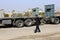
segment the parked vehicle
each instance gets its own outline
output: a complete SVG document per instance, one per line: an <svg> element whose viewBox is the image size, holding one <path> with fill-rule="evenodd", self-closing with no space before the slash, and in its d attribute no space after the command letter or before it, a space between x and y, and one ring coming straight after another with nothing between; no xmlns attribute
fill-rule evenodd
<svg viewBox="0 0 60 40"><path fill-rule="evenodd" d="M45 5L45 14L46 18L45 19L46 23L53 23L58 24L60 21L60 16L55 16L55 12L54 14L55 9L55 5L53 4L51 5Z"/></svg>
<svg viewBox="0 0 60 40"><path fill-rule="evenodd" d="M41 10L37 7L38 8L33 8L32 11L32 15L28 16L26 16L16 17L16 15L14 16L13 14L13 17L4 17L0 18L0 24L6 25L10 25L8 24L13 25L14 25L18 27L23 27L24 25L29 26L33 25L34 23L35 25L35 15L38 15L40 19L40 23L54 23L58 24L60 21L60 16L54 16L54 11L55 7L53 3L52 5L45 5L45 13L43 17L39 16L39 11ZM3 14L2 13L2 15L3 15Z"/></svg>

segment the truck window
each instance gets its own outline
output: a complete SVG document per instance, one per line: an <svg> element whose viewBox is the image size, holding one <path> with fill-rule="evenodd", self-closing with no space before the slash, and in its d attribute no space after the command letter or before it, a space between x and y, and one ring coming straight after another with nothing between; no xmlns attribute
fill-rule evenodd
<svg viewBox="0 0 60 40"><path fill-rule="evenodd" d="M36 10L33 10L33 12L36 12Z"/></svg>
<svg viewBox="0 0 60 40"><path fill-rule="evenodd" d="M46 9L46 12L51 12L51 11L50 7L49 9Z"/></svg>

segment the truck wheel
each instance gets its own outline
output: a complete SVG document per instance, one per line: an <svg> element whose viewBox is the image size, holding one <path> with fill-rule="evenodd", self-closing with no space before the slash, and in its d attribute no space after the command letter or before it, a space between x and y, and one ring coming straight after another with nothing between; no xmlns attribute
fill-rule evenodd
<svg viewBox="0 0 60 40"><path fill-rule="evenodd" d="M16 22L16 26L20 28L24 25L23 20L17 20Z"/></svg>
<svg viewBox="0 0 60 40"><path fill-rule="evenodd" d="M59 23L59 19L57 18L55 18L54 23L57 24Z"/></svg>
<svg viewBox="0 0 60 40"><path fill-rule="evenodd" d="M25 23L26 26L31 26L32 24L32 20L30 19L26 19L24 23Z"/></svg>

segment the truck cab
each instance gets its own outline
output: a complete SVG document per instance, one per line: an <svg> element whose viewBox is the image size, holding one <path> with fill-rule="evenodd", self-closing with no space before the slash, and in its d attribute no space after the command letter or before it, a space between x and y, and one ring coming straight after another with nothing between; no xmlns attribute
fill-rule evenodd
<svg viewBox="0 0 60 40"><path fill-rule="evenodd" d="M45 5L45 16L46 18L45 19L47 23L57 23L55 24L59 23L59 17L58 19L55 15L54 17L55 11L55 5L53 4L49 5Z"/></svg>

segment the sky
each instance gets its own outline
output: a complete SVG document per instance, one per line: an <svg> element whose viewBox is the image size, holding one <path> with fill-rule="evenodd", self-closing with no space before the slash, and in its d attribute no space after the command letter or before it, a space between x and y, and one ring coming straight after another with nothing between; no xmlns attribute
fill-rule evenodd
<svg viewBox="0 0 60 40"><path fill-rule="evenodd" d="M20 12L28 10L29 8L33 8L38 7L44 11L44 5L53 4L55 4L55 9L56 11L60 11L60 0L0 0L0 9L4 9L6 11L16 10L17 11L22 11Z"/></svg>

